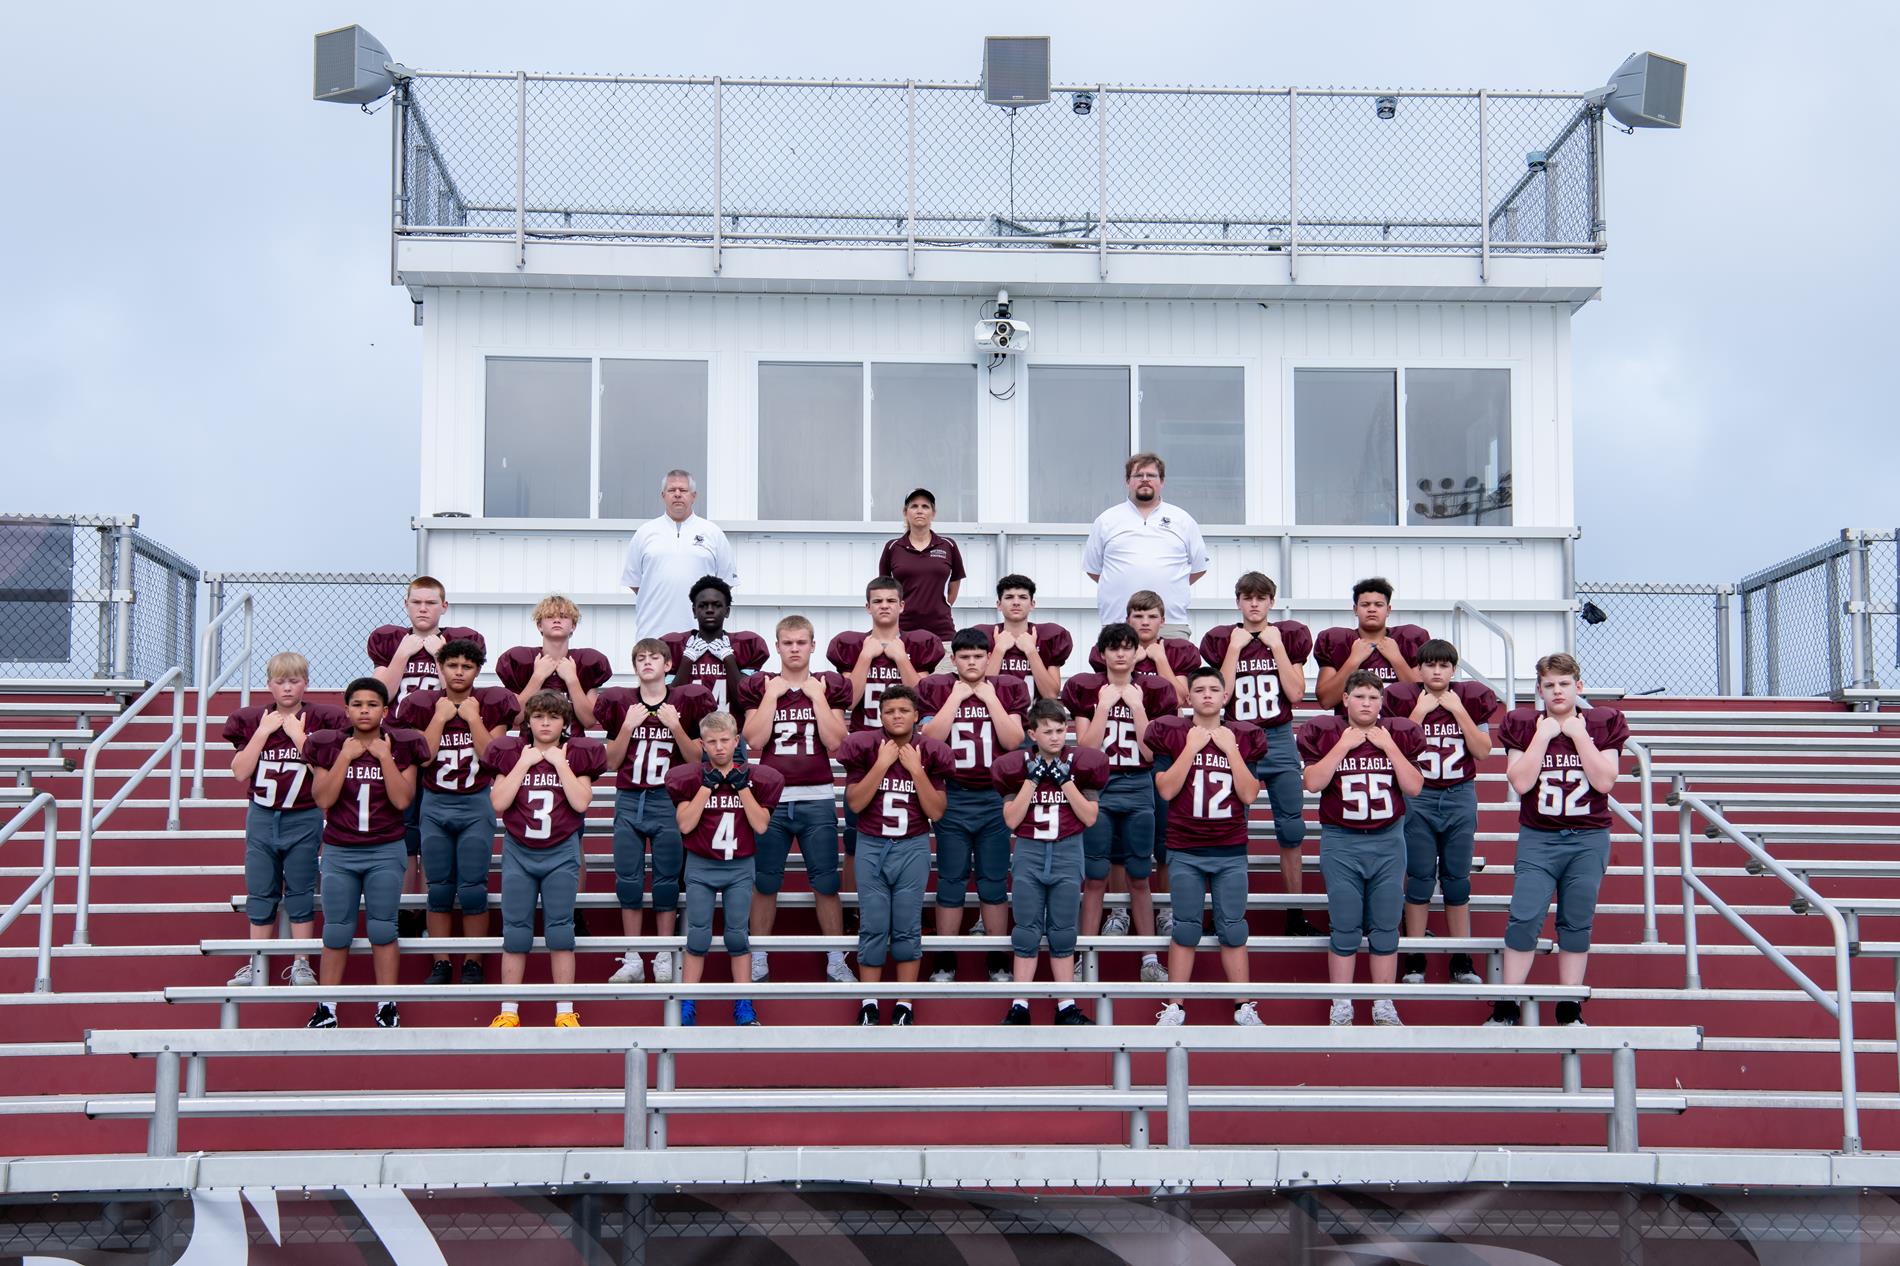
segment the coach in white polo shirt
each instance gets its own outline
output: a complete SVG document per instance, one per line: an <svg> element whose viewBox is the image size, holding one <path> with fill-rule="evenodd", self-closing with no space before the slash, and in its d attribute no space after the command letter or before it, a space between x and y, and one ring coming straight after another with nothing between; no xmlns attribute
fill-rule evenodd
<svg viewBox="0 0 1900 1266"><path fill-rule="evenodd" d="M1208 559L1199 524L1187 511L1160 498L1165 479L1165 462L1153 452L1131 455L1124 467L1128 498L1103 512L1094 522L1083 556L1084 571L1098 583L1098 609L1103 625L1125 621L1128 596L1145 588L1159 594L1166 605L1164 634L1181 637L1189 636L1187 608L1190 586L1207 572Z"/></svg>
<svg viewBox="0 0 1900 1266"><path fill-rule="evenodd" d="M688 590L702 576L715 575L736 586L739 578L732 549L721 528L693 512L698 488L690 472L677 469L666 472L661 491L666 512L643 525L630 541L620 579L637 594L635 639L655 638L695 627Z"/></svg>

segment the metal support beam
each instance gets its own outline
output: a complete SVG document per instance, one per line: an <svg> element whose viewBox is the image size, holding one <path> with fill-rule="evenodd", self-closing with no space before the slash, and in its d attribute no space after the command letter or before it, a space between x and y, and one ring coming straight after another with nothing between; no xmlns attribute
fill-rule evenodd
<svg viewBox="0 0 1900 1266"><path fill-rule="evenodd" d="M131 594L131 600L118 604L118 618L114 628L111 675L122 678L130 676L131 638L136 604L134 518L122 522L117 530L116 549L118 583L113 587Z"/></svg>
<svg viewBox="0 0 1900 1266"><path fill-rule="evenodd" d="M1632 1153L1637 1150L1636 1066L1634 1048L1623 1047L1611 1052L1612 1091L1613 1105L1610 1121L1610 1151Z"/></svg>
<svg viewBox="0 0 1900 1266"><path fill-rule="evenodd" d="M1170 1149L1184 1149L1191 1145L1189 1117L1189 1077L1188 1050L1183 1046L1169 1047L1165 1055L1167 1120L1168 1133L1167 1144Z"/></svg>
<svg viewBox="0 0 1900 1266"><path fill-rule="evenodd" d="M516 270L525 270L525 239L526 194L525 181L526 157L526 110L527 76L525 71L518 71L516 75L516 226Z"/></svg>
<svg viewBox="0 0 1900 1266"><path fill-rule="evenodd" d="M148 1130L148 1155L156 1157L176 1156L178 1151L179 1081L180 1057L176 1051L160 1051L155 1057L155 1095L154 1114Z"/></svg>
<svg viewBox="0 0 1900 1266"><path fill-rule="evenodd" d="M1731 648L1732 634L1731 609L1732 587L1727 585L1717 586L1715 601L1716 613L1717 691L1719 695L1728 696L1735 694L1732 677Z"/></svg>
<svg viewBox="0 0 1900 1266"><path fill-rule="evenodd" d="M629 1150L643 1150L650 1143L647 1101L647 1054L643 1048L630 1048L625 1055L624 1088L625 1095L623 1147Z"/></svg>
<svg viewBox="0 0 1900 1266"><path fill-rule="evenodd" d="M716 275L721 272L723 265L723 122L722 114L723 100L723 84L721 78L715 76L712 83L713 108L712 113L712 159L713 171L712 200L713 221L711 242L712 250L712 271Z"/></svg>

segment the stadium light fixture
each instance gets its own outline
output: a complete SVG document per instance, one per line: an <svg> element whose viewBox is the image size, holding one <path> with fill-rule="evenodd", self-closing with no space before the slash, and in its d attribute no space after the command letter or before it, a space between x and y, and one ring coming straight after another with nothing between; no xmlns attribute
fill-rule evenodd
<svg viewBox="0 0 1900 1266"><path fill-rule="evenodd" d="M391 60L385 46L361 26L351 25L314 36L313 100L362 105L377 101L412 75L407 68Z"/></svg>

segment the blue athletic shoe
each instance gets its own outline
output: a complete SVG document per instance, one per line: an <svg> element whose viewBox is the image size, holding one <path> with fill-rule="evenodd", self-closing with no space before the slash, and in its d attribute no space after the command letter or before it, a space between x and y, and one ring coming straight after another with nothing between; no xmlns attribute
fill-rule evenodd
<svg viewBox="0 0 1900 1266"><path fill-rule="evenodd" d="M735 1000L733 1008L733 1018L735 1026L760 1026L761 1022L757 1017L753 1004L750 1000Z"/></svg>
<svg viewBox="0 0 1900 1266"><path fill-rule="evenodd" d="M680 1007L680 1025L684 1027L691 1027L696 1025L696 1003L691 1000L682 1000Z"/></svg>

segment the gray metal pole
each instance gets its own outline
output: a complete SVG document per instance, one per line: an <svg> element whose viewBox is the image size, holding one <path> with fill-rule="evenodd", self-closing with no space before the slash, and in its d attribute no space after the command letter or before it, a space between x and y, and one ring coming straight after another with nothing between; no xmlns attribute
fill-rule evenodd
<svg viewBox="0 0 1900 1266"><path fill-rule="evenodd" d="M1480 232L1480 263L1479 280L1487 283L1490 247L1490 222L1487 120L1488 110L1487 91L1480 89L1477 98L1478 124L1478 156L1480 201L1479 210Z"/></svg>
<svg viewBox="0 0 1900 1266"><path fill-rule="evenodd" d="M1731 651L1732 630L1731 619L1731 587L1725 585L1717 587L1716 598L1717 675L1717 687L1719 695L1728 696L1733 694Z"/></svg>
<svg viewBox="0 0 1900 1266"><path fill-rule="evenodd" d="M179 1074L179 1055L176 1051L166 1050L158 1053L155 1059L155 1096L154 1111L148 1130L148 1155L155 1157L176 1156L178 1149Z"/></svg>
<svg viewBox="0 0 1900 1266"><path fill-rule="evenodd" d="M122 521L117 532L117 587L131 592L132 600L120 606L119 619L114 629L114 638L112 672L118 677L128 677L130 673L132 627L137 596L134 584L135 554L134 531L135 518Z"/></svg>
<svg viewBox="0 0 1900 1266"><path fill-rule="evenodd" d="M1673 797L1679 805L1678 828L1679 855L1678 859L1681 877L1683 936L1685 971L1685 989L1697 989L1701 987L1696 929L1696 894L1688 880L1693 871L1693 812L1681 798L1685 788L1683 776L1677 775L1673 784Z"/></svg>
<svg viewBox="0 0 1900 1266"><path fill-rule="evenodd" d="M1166 1104L1168 1135L1167 1146L1173 1150L1190 1147L1188 1053L1185 1047L1175 1045L1167 1050L1165 1056L1166 1082Z"/></svg>
<svg viewBox="0 0 1900 1266"><path fill-rule="evenodd" d="M907 81L905 88L907 134L906 149L906 276L914 276L916 267L916 90L914 81Z"/></svg>
<svg viewBox="0 0 1900 1266"><path fill-rule="evenodd" d="M516 270L525 270L525 227L526 205L525 176L526 154L526 102L527 80L525 71L518 71L516 77L517 84L516 153Z"/></svg>
<svg viewBox="0 0 1900 1266"><path fill-rule="evenodd" d="M98 605L97 675L102 678L111 676L111 654L113 622L117 613L117 605L113 597L114 556L112 528L102 526L97 528L98 568L98 590L101 596Z"/></svg>
<svg viewBox="0 0 1900 1266"><path fill-rule="evenodd" d="M1769 696L1778 696L1780 692L1778 625L1778 582L1771 581L1764 587L1764 605L1765 625L1763 658L1765 663L1766 689Z"/></svg>
<svg viewBox="0 0 1900 1266"><path fill-rule="evenodd" d="M1108 253L1109 215L1107 204L1107 94L1098 83L1095 95L1097 153L1098 255L1098 277L1104 281L1109 271Z"/></svg>
<svg viewBox="0 0 1900 1266"><path fill-rule="evenodd" d="M1288 191L1289 202L1287 257L1290 282L1298 282L1299 183L1298 179L1299 159L1297 115L1297 89L1289 87L1287 91L1288 103L1288 134L1289 156Z"/></svg>
<svg viewBox="0 0 1900 1266"><path fill-rule="evenodd" d="M1866 537L1861 530L1852 530L1849 534L1852 548L1847 557L1849 569L1849 615L1852 674L1851 684L1856 688L1866 688L1872 681L1869 658L1871 618L1867 610L1868 586L1867 582Z"/></svg>
<svg viewBox="0 0 1900 1266"><path fill-rule="evenodd" d="M1743 694L1753 694L1756 677L1756 664L1759 652L1753 633L1754 591L1744 589L1741 593L1741 652L1743 676L1742 687Z"/></svg>
<svg viewBox="0 0 1900 1266"><path fill-rule="evenodd" d="M1621 1047L1611 1052L1612 1094L1612 1106L1610 1151L1622 1153L1632 1153L1638 1150L1635 1052L1633 1048Z"/></svg>
<svg viewBox="0 0 1900 1266"><path fill-rule="evenodd" d="M712 236L712 270L716 276L723 268L723 85L720 77L714 77L712 85L713 106L712 117L712 158L713 170L712 207L713 213Z"/></svg>
<svg viewBox="0 0 1900 1266"><path fill-rule="evenodd" d="M52 926L56 907L55 894L57 871L58 808L56 800L48 800L43 809L44 825L42 867L48 878L46 887L41 891L38 914L36 967L34 993L51 992Z"/></svg>
<svg viewBox="0 0 1900 1266"><path fill-rule="evenodd" d="M628 1150L643 1150L648 1142L647 1081L646 1053L644 1049L634 1048L626 1051L624 1086L625 1095L623 1147Z"/></svg>
<svg viewBox="0 0 1900 1266"><path fill-rule="evenodd" d="M1840 580L1835 560L1841 555L1831 555L1820 564L1825 568L1825 609L1829 672L1826 692L1831 693L1848 684L1840 636L1843 611ZM1843 531L1844 541L1849 534Z"/></svg>

